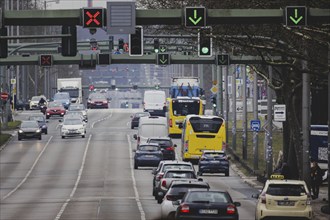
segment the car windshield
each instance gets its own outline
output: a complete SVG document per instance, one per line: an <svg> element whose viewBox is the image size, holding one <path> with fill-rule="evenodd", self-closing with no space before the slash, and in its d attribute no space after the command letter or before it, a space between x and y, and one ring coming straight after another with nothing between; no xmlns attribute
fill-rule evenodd
<svg viewBox="0 0 330 220"><path fill-rule="evenodd" d="M84 105L70 105L69 109L70 111L75 110L84 110L84 108L85 110Z"/></svg>
<svg viewBox="0 0 330 220"><path fill-rule="evenodd" d="M151 138L150 143L156 143L160 145L161 146L172 146L172 142L169 140L154 139L152 139Z"/></svg>
<svg viewBox="0 0 330 220"><path fill-rule="evenodd" d="M65 113L67 114L65 115L76 115L81 116L84 114L80 111L69 111Z"/></svg>
<svg viewBox="0 0 330 220"><path fill-rule="evenodd" d="M31 116L30 115L29 120L39 121L37 122L43 122L44 121L44 117L42 116Z"/></svg>
<svg viewBox="0 0 330 220"><path fill-rule="evenodd" d="M229 203L230 200L226 194L221 192L210 192L205 191L201 192L190 192L185 200L185 202L196 203Z"/></svg>
<svg viewBox="0 0 330 220"><path fill-rule="evenodd" d="M170 169L192 169L192 166L187 164L165 164L163 167L164 172Z"/></svg>
<svg viewBox="0 0 330 220"><path fill-rule="evenodd" d="M50 102L48 105L48 107L52 107L50 108L55 107L60 107L63 105L61 103L57 102Z"/></svg>
<svg viewBox="0 0 330 220"><path fill-rule="evenodd" d="M33 96L35 97L32 97L31 101L39 101L41 97L37 96Z"/></svg>
<svg viewBox="0 0 330 220"><path fill-rule="evenodd" d="M54 100L58 100L69 99L70 98L68 94L66 93L56 93L54 96Z"/></svg>
<svg viewBox="0 0 330 220"><path fill-rule="evenodd" d="M215 152L212 152L208 153L204 153L204 156L207 157L224 157L227 155L225 153Z"/></svg>
<svg viewBox="0 0 330 220"><path fill-rule="evenodd" d="M22 128L39 128L39 125L34 121L24 121L26 122L22 122L21 127Z"/></svg>
<svg viewBox="0 0 330 220"><path fill-rule="evenodd" d="M206 189L210 188L206 185L196 184L182 184L178 185L173 185L170 189L168 193L168 194L178 196L177 199L182 199L184 195L189 189L194 188L206 188Z"/></svg>
<svg viewBox="0 0 330 220"><path fill-rule="evenodd" d="M266 194L274 196L297 196L306 195L306 193L304 185L292 184L270 184L267 189Z"/></svg>
<svg viewBox="0 0 330 220"><path fill-rule="evenodd" d="M139 146L138 150L139 149L141 151L158 151L159 149L159 147L155 146Z"/></svg>
<svg viewBox="0 0 330 220"><path fill-rule="evenodd" d="M64 120L63 124L66 125L79 125L83 124L81 120L79 119L66 119L68 120Z"/></svg>
<svg viewBox="0 0 330 220"><path fill-rule="evenodd" d="M193 178L195 177L192 172L181 172L173 171L169 171L169 173L168 171L164 177L165 178Z"/></svg>

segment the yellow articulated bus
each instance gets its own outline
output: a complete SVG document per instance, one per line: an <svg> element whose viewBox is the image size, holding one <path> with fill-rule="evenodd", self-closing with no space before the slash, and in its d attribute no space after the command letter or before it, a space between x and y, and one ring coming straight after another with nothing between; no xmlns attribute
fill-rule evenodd
<svg viewBox="0 0 330 220"><path fill-rule="evenodd" d="M179 127L181 126L183 121L187 115L191 114L202 115L203 113L203 107L201 99L197 97L179 97L175 98L168 98L167 101L167 118L168 122L169 134L171 136L181 135L183 130Z"/></svg>
<svg viewBox="0 0 330 220"><path fill-rule="evenodd" d="M192 160L198 160L202 154L203 150L225 150L226 140L225 122L223 118L216 116L194 115L188 115L185 119L182 125L181 149L182 157L183 161Z"/></svg>

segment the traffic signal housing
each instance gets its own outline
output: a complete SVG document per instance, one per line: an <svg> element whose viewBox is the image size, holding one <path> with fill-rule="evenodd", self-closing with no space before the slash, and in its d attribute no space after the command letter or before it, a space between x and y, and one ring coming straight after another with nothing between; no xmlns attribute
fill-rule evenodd
<svg viewBox="0 0 330 220"><path fill-rule="evenodd" d="M119 40L118 38L118 48L123 50L124 48L124 39L120 38Z"/></svg>
<svg viewBox="0 0 330 220"><path fill-rule="evenodd" d="M8 55L8 40L6 39L0 39L0 58L6 58ZM0 30L0 36L5 37L8 35L7 27L1 27Z"/></svg>
<svg viewBox="0 0 330 220"><path fill-rule="evenodd" d="M67 37L62 37L62 56L76 56L77 52L77 30L76 26L71 26L63 25L62 28L62 34L71 34L71 36Z"/></svg>
<svg viewBox="0 0 330 220"><path fill-rule="evenodd" d="M53 63L53 56L49 54L44 55L46 54L42 55L40 55L39 58L39 65L43 67L51 67Z"/></svg>
<svg viewBox="0 0 330 220"><path fill-rule="evenodd" d="M201 57L211 57L212 55L212 39L210 35L211 35L211 28L203 28L199 30L198 37L198 56Z"/></svg>
<svg viewBox="0 0 330 220"><path fill-rule="evenodd" d="M129 37L129 55L132 56L142 56L143 54L143 30L142 26L139 26L135 28L135 34L130 34Z"/></svg>
<svg viewBox="0 0 330 220"><path fill-rule="evenodd" d="M213 108L216 108L217 106L217 102L216 97L214 94L211 99L212 104Z"/></svg>
<svg viewBox="0 0 330 220"><path fill-rule="evenodd" d="M83 15L83 28L102 28L104 25L104 9L102 8L84 8L82 9Z"/></svg>
<svg viewBox="0 0 330 220"><path fill-rule="evenodd" d="M160 48L160 44L159 39L154 39L154 52L157 53L158 53Z"/></svg>

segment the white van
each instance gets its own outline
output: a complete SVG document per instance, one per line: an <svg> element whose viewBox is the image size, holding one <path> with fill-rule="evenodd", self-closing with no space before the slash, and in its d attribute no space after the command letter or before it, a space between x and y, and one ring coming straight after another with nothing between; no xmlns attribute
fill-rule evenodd
<svg viewBox="0 0 330 220"><path fill-rule="evenodd" d="M161 116L165 116L166 106L166 96L165 91L155 90L147 90L146 92L145 90L144 97L143 105L144 111L150 112L149 113L152 115Z"/></svg>
<svg viewBox="0 0 330 220"><path fill-rule="evenodd" d="M154 116L149 116L145 117L141 117L139 122L138 133L134 135L134 139L138 140L137 141L137 145L147 142L148 138L153 137L167 137L168 135L168 130L167 121L166 117Z"/></svg>

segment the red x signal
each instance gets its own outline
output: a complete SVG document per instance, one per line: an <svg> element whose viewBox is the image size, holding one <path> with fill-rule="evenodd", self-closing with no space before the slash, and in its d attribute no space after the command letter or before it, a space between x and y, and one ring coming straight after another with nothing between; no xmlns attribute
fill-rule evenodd
<svg viewBox="0 0 330 220"><path fill-rule="evenodd" d="M42 66L52 66L52 55L40 55L39 61L39 65Z"/></svg>
<svg viewBox="0 0 330 220"><path fill-rule="evenodd" d="M94 28L103 27L103 16L104 12L103 8L84 8L83 11L83 27L86 28Z"/></svg>

